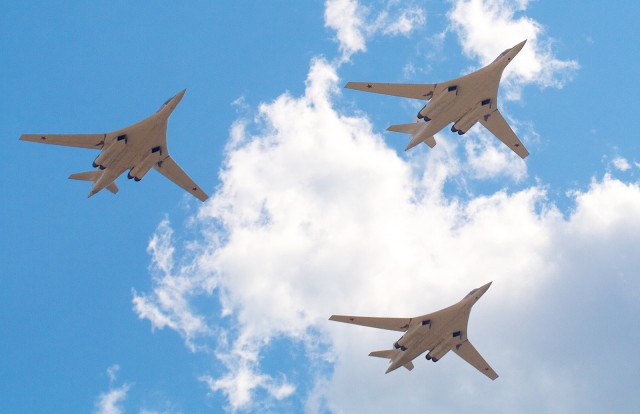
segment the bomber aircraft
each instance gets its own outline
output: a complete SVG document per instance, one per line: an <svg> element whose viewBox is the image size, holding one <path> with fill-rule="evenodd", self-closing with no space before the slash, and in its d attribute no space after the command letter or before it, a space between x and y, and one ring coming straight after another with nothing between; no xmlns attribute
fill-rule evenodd
<svg viewBox="0 0 640 414"><path fill-rule="evenodd" d="M487 363L467 338L467 326L471 309L478 299L489 289L491 281L481 287L472 290L459 302L451 306L433 313L411 318L362 317L356 316L332 315L329 320L406 333L392 345L394 349L370 352L369 356L385 358L390 360L386 374L402 366L409 370L414 369L413 360L424 352L429 351L425 356L427 360L436 362L451 350L488 377L493 380L499 376Z"/></svg>
<svg viewBox="0 0 640 414"><path fill-rule="evenodd" d="M168 119L184 95L186 89L166 101L155 114L133 125L113 132L96 134L25 134L21 136L20 140L43 143L102 150L93 163L94 170L73 174L68 178L72 179L92 181L93 185L89 197L106 188L114 194L119 190L114 180L127 170L129 179L140 181L152 167L179 186L200 200L205 201L208 197L178 165L171 157L168 151L166 139L166 134Z"/></svg>
<svg viewBox="0 0 640 414"><path fill-rule="evenodd" d="M411 134L411 139L405 151L423 142L432 148L436 145L434 135L452 122L451 131L463 135L474 125L479 122L519 156L524 159L529 153L500 113L497 107L497 95L499 83L505 68L525 45L526 40L501 53L492 63L474 72L456 79L436 84L404 84L361 82L348 82L344 88L430 101L418 113L414 123L391 125L387 130Z"/></svg>

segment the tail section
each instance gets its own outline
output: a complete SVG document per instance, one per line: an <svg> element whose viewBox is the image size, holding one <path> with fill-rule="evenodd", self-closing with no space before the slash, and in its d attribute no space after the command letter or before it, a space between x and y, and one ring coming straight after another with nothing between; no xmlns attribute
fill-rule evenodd
<svg viewBox="0 0 640 414"><path fill-rule="evenodd" d="M392 361L402 352L400 349L392 349L388 350L376 351L370 353L369 356L388 359ZM410 361L403 365L407 370L411 371L414 367L413 363Z"/></svg>
<svg viewBox="0 0 640 414"><path fill-rule="evenodd" d="M94 183L99 180L103 173L103 170L97 169L95 170L89 171L72 174L69 177L69 179L88 181L90 181ZM113 182L105 187L114 194L118 192L118 186Z"/></svg>
<svg viewBox="0 0 640 414"><path fill-rule="evenodd" d="M387 129L389 131L404 133L410 134L412 135L420 131L420 129L425 125L421 123L409 123L407 124L398 124L389 126Z"/></svg>
<svg viewBox="0 0 640 414"><path fill-rule="evenodd" d="M426 127L426 123L417 123L402 124L392 125L386 129L390 131L397 132L406 133L411 135L411 141L405 150L409 149L417 145L421 142L423 142L431 148L433 148L436 144L434 136L430 136L423 138L420 133L422 129Z"/></svg>

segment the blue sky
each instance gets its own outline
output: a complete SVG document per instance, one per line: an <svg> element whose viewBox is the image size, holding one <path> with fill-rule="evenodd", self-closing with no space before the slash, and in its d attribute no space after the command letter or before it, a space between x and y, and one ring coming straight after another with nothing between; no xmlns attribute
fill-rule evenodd
<svg viewBox="0 0 640 414"><path fill-rule="evenodd" d="M0 292L0 412L190 413L207 412L386 412L402 407L403 411L546 412L635 412L640 404L638 395L640 288L637 246L640 241L640 148L635 130L638 59L629 49L639 37L635 2L625 2L607 10L575 1L556 3L524 0L380 1L332 0L307 2L191 2L180 7L168 2L23 2L5 5L0 21L2 110L3 198ZM505 74L499 104L532 154L523 162L478 126L461 138L444 130L436 147L403 152L408 137L384 131L388 125L410 122L421 103L341 89L346 81L440 82L474 70L525 38L530 40ZM184 87L188 91L169 121L168 141L173 157L212 198L203 205L158 174L150 173L139 184L120 178L118 195L103 192L87 200L89 183L66 180L71 173L88 170L96 154L89 150L38 145L17 141L21 133L87 133L112 131L143 119ZM385 361L367 357L369 351L389 348L397 334L327 322L332 313L411 317L445 307L491 279L495 282L471 314L469 337L501 377L493 383L451 354L435 365L418 358L415 369L384 375Z"/></svg>

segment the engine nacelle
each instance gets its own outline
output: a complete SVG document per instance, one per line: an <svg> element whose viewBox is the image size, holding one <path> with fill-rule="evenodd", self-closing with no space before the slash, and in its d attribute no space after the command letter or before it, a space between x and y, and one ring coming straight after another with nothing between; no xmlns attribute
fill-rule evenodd
<svg viewBox="0 0 640 414"><path fill-rule="evenodd" d="M436 96L424 107L420 111L417 116L420 119L425 119L425 121L432 119L438 115L450 106L454 99L457 95L458 89L456 85L448 86L447 90L441 93Z"/></svg>
<svg viewBox="0 0 640 414"><path fill-rule="evenodd" d="M462 135L465 133L478 122L480 118L488 112L491 108L491 99L485 99L476 107L470 110L466 113L452 126L451 131L456 132L460 135Z"/></svg>
<svg viewBox="0 0 640 414"><path fill-rule="evenodd" d="M154 164L153 163L147 164L140 163L129 171L127 178L132 179L132 178L136 181L140 181L149 171Z"/></svg>
<svg viewBox="0 0 640 414"><path fill-rule="evenodd" d="M113 160L117 159L126 148L127 138L127 134L119 136L97 156L93 163L93 167L103 169L110 164Z"/></svg>
<svg viewBox="0 0 640 414"><path fill-rule="evenodd" d="M433 362L437 362L457 344L462 342L462 334L460 331L452 332L452 336L436 345L425 357L428 360L432 360Z"/></svg>
<svg viewBox="0 0 640 414"><path fill-rule="evenodd" d="M129 172L127 177L136 181L140 181L156 163L160 160L161 154L161 147L158 146L153 148L150 153L142 160L135 165Z"/></svg>

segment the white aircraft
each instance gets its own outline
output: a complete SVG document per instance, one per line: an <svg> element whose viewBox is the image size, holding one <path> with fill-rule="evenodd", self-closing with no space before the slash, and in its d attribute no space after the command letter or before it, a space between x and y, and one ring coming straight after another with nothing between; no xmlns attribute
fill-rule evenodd
<svg viewBox="0 0 640 414"><path fill-rule="evenodd" d="M129 169L128 178L139 182L152 167L200 200L205 201L208 197L178 165L171 157L168 151L166 139L166 132L168 119L184 95L186 89L165 102L155 114L133 125L110 133L92 134L23 134L19 140L43 143L102 150L93 163L95 170L73 174L68 178L73 179L92 181L93 185L89 197L106 188L113 193L119 191L114 180L122 174L125 170Z"/></svg>
<svg viewBox="0 0 640 414"><path fill-rule="evenodd" d="M359 82L348 82L344 88L430 101L419 112L414 123L393 125L387 130L411 134L411 140L405 151L423 142L432 148L436 145L434 135L450 123L454 123L450 131L463 135L478 121L520 157L525 158L529 153L500 113L497 107L497 93L500 80L504 69L525 45L526 40L500 54L491 64L462 77L438 84L402 84Z"/></svg>
<svg viewBox="0 0 640 414"><path fill-rule="evenodd" d="M331 315L330 320L382 329L406 332L399 340L394 343L394 349L371 352L370 356L390 359L390 364L386 374L402 366L409 370L414 369L413 360L427 350L426 359L436 362L451 350L488 377L494 381L498 376L478 352L467 338L467 326L471 309L478 299L489 289L491 281L480 288L474 289L459 302L451 306L433 313L411 318L360 317L360 316Z"/></svg>

